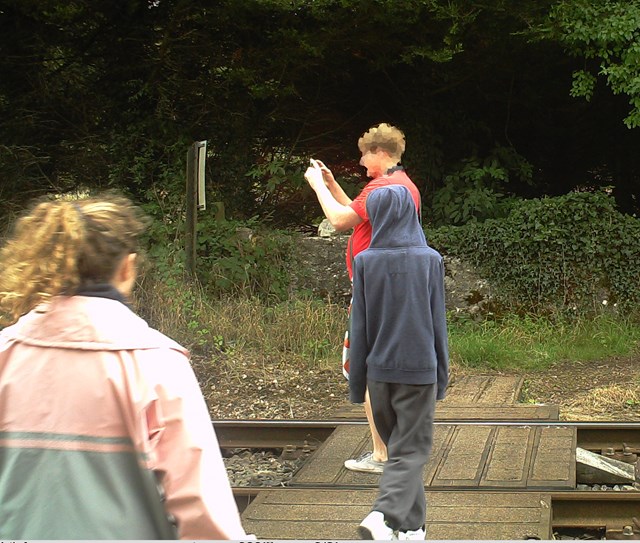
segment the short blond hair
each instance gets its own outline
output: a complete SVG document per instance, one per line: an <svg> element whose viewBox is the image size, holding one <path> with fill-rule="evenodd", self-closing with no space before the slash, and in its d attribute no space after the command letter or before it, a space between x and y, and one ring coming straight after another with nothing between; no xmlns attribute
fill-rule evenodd
<svg viewBox="0 0 640 543"><path fill-rule="evenodd" d="M381 123L371 128L362 135L358 141L358 146L362 154L370 151L375 152L378 148L388 153L390 157L400 161L401 157L405 150L406 143L404 133L396 127L385 123Z"/></svg>
<svg viewBox="0 0 640 543"><path fill-rule="evenodd" d="M139 235L145 230L148 220L128 199L115 195L106 195L99 198L85 198L78 200L49 200L39 202L17 221L14 232L0 251L0 324L10 324L42 302L60 294L72 295L83 285L106 283L111 281L122 258L128 254L137 252Z"/></svg>

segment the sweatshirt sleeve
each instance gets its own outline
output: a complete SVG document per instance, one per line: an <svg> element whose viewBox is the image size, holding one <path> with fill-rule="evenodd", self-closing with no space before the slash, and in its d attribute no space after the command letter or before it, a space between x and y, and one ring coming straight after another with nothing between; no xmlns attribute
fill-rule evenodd
<svg viewBox="0 0 640 543"><path fill-rule="evenodd" d="M155 389L157 399L147 410L146 416L151 445L152 469L162 475L161 481L166 497L166 509L176 520L180 539L207 540L249 540L242 527L240 517L207 408L196 378L187 358L180 354L167 360L158 360L158 365L164 366L164 379L158 380Z"/></svg>
<svg viewBox="0 0 640 543"><path fill-rule="evenodd" d="M449 376L449 365L448 342L445 299L444 274L444 264L441 257L435 269L432 282L430 282L431 290L431 309L434 327L434 337L437 360L437 400L445 399Z"/></svg>
<svg viewBox="0 0 640 543"><path fill-rule="evenodd" d="M350 348L349 377L350 399L351 403L364 403L365 397L367 374L367 368L366 363L367 355L366 312L364 293L364 285L362 265L362 260L357 258L354 262L353 289L353 295L351 309L351 325L349 335Z"/></svg>

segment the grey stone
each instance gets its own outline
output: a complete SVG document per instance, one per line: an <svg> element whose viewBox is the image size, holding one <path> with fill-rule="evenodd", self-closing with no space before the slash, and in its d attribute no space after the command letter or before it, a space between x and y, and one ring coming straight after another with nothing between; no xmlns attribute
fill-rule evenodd
<svg viewBox="0 0 640 543"><path fill-rule="evenodd" d="M351 286L346 269L345 255L348 236L333 235L329 237L323 236L301 237L296 250L299 264L294 271L292 282L292 289L310 291L315 295L346 306L350 302ZM445 298L447 309L456 312L463 312L476 318L481 318L491 312L494 300L490 284L476 272L472 266L458 258L445 255Z"/></svg>

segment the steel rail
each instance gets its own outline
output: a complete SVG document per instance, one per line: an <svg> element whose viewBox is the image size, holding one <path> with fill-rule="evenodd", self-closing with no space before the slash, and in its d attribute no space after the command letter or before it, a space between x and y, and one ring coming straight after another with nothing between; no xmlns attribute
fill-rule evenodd
<svg viewBox="0 0 640 543"><path fill-rule="evenodd" d="M480 426L535 426L546 427L551 426L574 427L585 430L592 429L609 429L632 430L640 431L640 422L583 421L531 420L512 420L508 421L474 420L465 419L459 420L434 421L434 426L449 426L453 425ZM320 420L308 419L228 419L212 420L213 428L239 427L268 426L275 427L292 427L296 426L334 428L346 425L365 425L369 423L364 419L341 419Z"/></svg>
<svg viewBox="0 0 640 543"><path fill-rule="evenodd" d="M494 494L512 494L516 491L523 493L533 493L549 495L552 499L564 502L589 501L593 502L600 501L623 502L627 501L636 504L635 516L639 515L638 508L640 504L640 491L601 491L548 488L502 488L468 487L449 486L445 487L435 487L425 486L425 492L452 493L464 492L471 493ZM301 492L336 490L352 491L357 490L371 490L377 488L377 483L368 485L339 485L323 486L319 485L281 486L241 486L232 487L234 494L247 497L256 496L260 491L276 490L280 491Z"/></svg>
<svg viewBox="0 0 640 543"><path fill-rule="evenodd" d="M466 419L456 420L452 419L444 421L439 420L434 422L434 425L442 425L447 426L451 425L498 426L557 426L593 428L603 428L640 429L640 422L614 421L592 421L534 420L511 420L507 421L473 420ZM338 419L217 419L210 420L215 427L236 426L250 426L258 424L268 426L300 426L335 427L343 425L366 425L367 421L361 418L347 419Z"/></svg>
<svg viewBox="0 0 640 543"><path fill-rule="evenodd" d="M212 420L221 448L283 448L288 445L299 447L306 445L314 447L325 441L337 427L348 425L366 425L367 421L362 419L316 420L273 420L254 419L250 420ZM640 422L544 421L486 421L452 420L452 421L435 421L435 426L496 426L523 427L576 427L578 446L595 451L624 443L630 447L640 448Z"/></svg>
<svg viewBox="0 0 640 543"><path fill-rule="evenodd" d="M634 517L640 517L640 492L612 491L576 491L562 492L550 492L551 498L552 522L553 527L576 528L602 528L621 532L624 526L632 525Z"/></svg>

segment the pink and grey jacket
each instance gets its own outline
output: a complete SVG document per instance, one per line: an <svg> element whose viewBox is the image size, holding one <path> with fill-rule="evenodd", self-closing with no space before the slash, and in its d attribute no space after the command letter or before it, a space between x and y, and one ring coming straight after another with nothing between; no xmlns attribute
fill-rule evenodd
<svg viewBox="0 0 640 543"><path fill-rule="evenodd" d="M0 333L0 539L46 540L63 539L145 539L246 539L208 412L185 349L157 331L117 300L94 297L59 297L35 309Z"/></svg>

